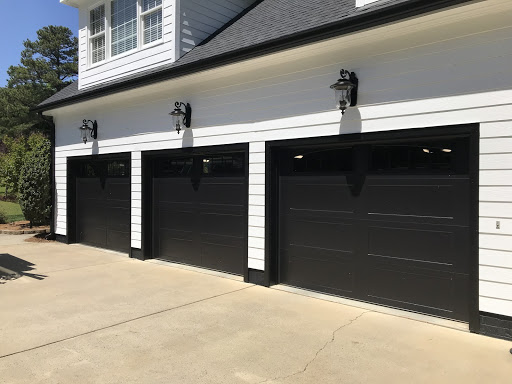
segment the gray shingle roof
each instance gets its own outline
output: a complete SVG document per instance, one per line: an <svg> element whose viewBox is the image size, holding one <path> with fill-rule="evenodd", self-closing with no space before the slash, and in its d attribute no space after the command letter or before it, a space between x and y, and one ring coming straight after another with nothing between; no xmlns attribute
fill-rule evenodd
<svg viewBox="0 0 512 384"><path fill-rule="evenodd" d="M355 8L355 0L260 0L216 33L174 63L145 71L110 82L80 90L75 82L41 103L35 110L44 110L94 97L95 95L112 93L154 82L176 77L249 57L249 52L253 56L285 47L285 43L290 46L334 36L371 26L371 23L380 24L435 9L471 0L382 0L360 8Z"/></svg>

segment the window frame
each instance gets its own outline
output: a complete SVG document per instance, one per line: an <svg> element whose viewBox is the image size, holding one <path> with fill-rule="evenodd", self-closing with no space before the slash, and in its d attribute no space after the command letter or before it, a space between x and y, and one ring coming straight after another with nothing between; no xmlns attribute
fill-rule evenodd
<svg viewBox="0 0 512 384"><path fill-rule="evenodd" d="M144 48L159 44L163 39L163 21L164 17L163 12L163 6L164 0L162 0L161 4L155 7L151 8L146 11L143 11L143 0L138 0L140 5L139 24L140 33L138 37L139 37L139 46ZM145 37L145 16L158 12L160 10L162 17L162 34L161 38L154 41L148 43L144 43Z"/></svg>
<svg viewBox="0 0 512 384"><path fill-rule="evenodd" d="M87 9L87 59L88 67L94 67L103 64L108 60L109 56L109 43L110 25L110 21L107 15L109 14L110 8L109 7L110 1L103 1L94 4ZM92 24L91 12L99 7L103 5L104 7L104 23L105 27L103 31L93 35L92 33L91 22ZM103 35L105 38L105 52L104 59L100 61L93 63L93 40Z"/></svg>
<svg viewBox="0 0 512 384"><path fill-rule="evenodd" d="M87 10L87 69L91 69L119 59L134 53L162 44L164 41L164 0L162 0L162 4L143 12L143 0L137 0L137 47L128 51L119 54L114 56L111 55L112 35L112 25L111 4L112 0L105 0L92 4ZM161 10L162 16L162 38L149 43L144 44L144 17L147 15ZM91 19L91 11L102 5L105 7L105 30L92 36ZM94 63L92 62L93 56L92 42L94 38L100 37L103 33L105 37L105 58L101 61Z"/></svg>

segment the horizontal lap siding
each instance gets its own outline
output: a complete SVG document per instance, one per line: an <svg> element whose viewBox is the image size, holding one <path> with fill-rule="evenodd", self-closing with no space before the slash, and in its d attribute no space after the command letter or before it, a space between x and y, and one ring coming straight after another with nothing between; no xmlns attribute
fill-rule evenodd
<svg viewBox="0 0 512 384"><path fill-rule="evenodd" d="M256 0L242 0L238 1L228 0L181 0L180 5L180 42L179 46L180 52L180 56L188 52L232 19Z"/></svg>
<svg viewBox="0 0 512 384"><path fill-rule="evenodd" d="M55 193L56 193L55 198L56 209L55 224L55 234L66 236L67 232L67 185L64 177L64 182L56 182ZM66 158L61 158L55 160L55 171L56 175L62 173L66 176L67 168ZM58 180L62 180L60 176Z"/></svg>
<svg viewBox="0 0 512 384"><path fill-rule="evenodd" d="M138 50L119 58L114 57L102 64L88 68L87 52L88 46L87 35L88 9L80 9L79 52L79 66L80 70L79 77L79 88L85 88L97 85L142 71L158 67L162 65L172 63L175 59L175 0L163 0L163 31L162 29L163 40L162 44L147 48L142 47Z"/></svg>
<svg viewBox="0 0 512 384"><path fill-rule="evenodd" d="M265 142L251 142L249 146L249 237L248 244L249 248L248 257L248 267L257 270L264 270L265 250L265 227L264 223L265 215Z"/></svg>
<svg viewBox="0 0 512 384"><path fill-rule="evenodd" d="M131 247L137 249L141 249L142 245L142 205L141 186L142 164L142 155L140 151L136 151L131 153L131 164L132 168L131 177L132 178L131 183Z"/></svg>
<svg viewBox="0 0 512 384"><path fill-rule="evenodd" d="M327 52L302 56L292 53L288 62L267 61L268 66L226 75L202 79L199 88L186 84L169 88L169 92L150 95L144 100L133 92L133 101L125 101L103 106L95 105L94 114L101 124L97 148L79 143L75 133L66 129L80 125L81 113L63 111L58 119L57 158L90 154L92 150L98 153L140 151L249 142L249 268L264 270L265 200L265 141L438 126L480 122L480 185L479 189L480 271L480 310L512 316L510 291L512 263L512 125L512 68L510 64L512 48L512 29L509 25L511 14L502 14L417 32L412 29L404 33L408 38L393 37L379 42L354 46L341 44L338 53ZM359 106L348 111L343 118L334 107L334 96L328 86L337 80L340 67L355 70L360 79ZM170 130L168 115L172 101L178 96L193 106L192 129L179 136ZM140 199L139 185L133 184L133 196ZM132 223L133 232L141 231L141 224ZM496 221L500 221L501 229L496 229Z"/></svg>
<svg viewBox="0 0 512 384"><path fill-rule="evenodd" d="M512 121L481 124L480 187L480 240L480 310L485 312L496 313L512 316L512 174ZM498 220L500 229L496 228Z"/></svg>

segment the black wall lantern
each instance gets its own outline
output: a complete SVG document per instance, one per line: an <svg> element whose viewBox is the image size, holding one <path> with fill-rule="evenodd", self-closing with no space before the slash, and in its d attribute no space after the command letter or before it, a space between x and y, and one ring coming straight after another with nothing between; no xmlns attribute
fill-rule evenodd
<svg viewBox="0 0 512 384"><path fill-rule="evenodd" d="M342 69L340 73L341 78L334 84L329 87L335 90L335 95L338 109L340 109L343 116L348 106L352 107L357 105L357 101L358 79L355 73Z"/></svg>
<svg viewBox="0 0 512 384"><path fill-rule="evenodd" d="M85 119L83 121L83 125L79 128L80 132L80 136L83 141L85 145L89 139L97 139L97 133L98 125L96 120L94 121L93 121ZM92 124L92 128L88 125L88 121Z"/></svg>
<svg viewBox="0 0 512 384"><path fill-rule="evenodd" d="M185 127L189 128L191 124L191 115L192 111L191 107L189 103L186 104L182 102L175 102L175 108L173 112L169 113L172 118L172 124L178 133L179 134L181 130ZM185 107L185 112L181 109L181 105Z"/></svg>

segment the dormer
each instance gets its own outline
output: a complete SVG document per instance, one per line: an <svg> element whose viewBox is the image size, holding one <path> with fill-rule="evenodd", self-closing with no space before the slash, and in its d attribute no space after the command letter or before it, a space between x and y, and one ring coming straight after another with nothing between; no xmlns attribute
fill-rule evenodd
<svg viewBox="0 0 512 384"><path fill-rule="evenodd" d="M171 64L215 32L254 2L256 0L239 0L235 2L228 0L59 0L64 4L79 8L79 73L78 88L83 89L102 84L148 70Z"/></svg>

